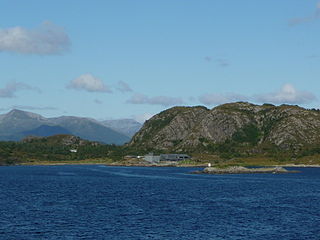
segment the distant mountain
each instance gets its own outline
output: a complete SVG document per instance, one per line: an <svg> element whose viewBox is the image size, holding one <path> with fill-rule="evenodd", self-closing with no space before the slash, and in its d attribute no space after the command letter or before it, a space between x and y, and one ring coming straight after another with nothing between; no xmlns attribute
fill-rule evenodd
<svg viewBox="0 0 320 240"><path fill-rule="evenodd" d="M15 109L6 114L0 115L0 140L6 140L17 141L23 138L24 136L22 132L37 128L38 127L42 125L45 125L50 124L50 121L40 115Z"/></svg>
<svg viewBox="0 0 320 240"><path fill-rule="evenodd" d="M132 119L120 119L116 120L107 120L100 122L104 125L110 128L127 136L131 138L132 137L133 137L135 133L139 131L142 126L142 124Z"/></svg>
<svg viewBox="0 0 320 240"><path fill-rule="evenodd" d="M40 115L15 109L8 113L0 115L0 140L4 141L7 140L18 141L23 139L27 134L40 136L44 135L49 137L51 133L57 133L61 134L66 133L81 137L81 138L93 141L97 141L109 144L115 144L120 145L130 141L129 137L112 129L93 119L76 117L70 117L46 118Z"/></svg>
<svg viewBox="0 0 320 240"><path fill-rule="evenodd" d="M244 102L233 103L225 104L209 109L200 106L196 107L174 107L158 114L146 121L142 128L133 138L128 146L167 151L193 151L215 153L227 153L231 156L247 156L254 153L264 154L268 153L279 157L279 153L286 152L290 153L292 157L318 153L320 154L320 111L313 109L309 110L298 106L288 105L275 106L271 104L257 105Z"/></svg>
<svg viewBox="0 0 320 240"><path fill-rule="evenodd" d="M60 126L52 126L46 125L42 125L34 129L22 132L23 135L26 136L33 136L46 137L61 134L66 134L71 135L72 133L68 130Z"/></svg>
<svg viewBox="0 0 320 240"><path fill-rule="evenodd" d="M69 130L72 134L91 141L96 141L103 142L109 144L115 144L120 145L131 140L129 137L112 129L105 126L99 122L95 120L87 118L74 117L70 116L62 116L64 117L53 118L49 119L54 123Z"/></svg>

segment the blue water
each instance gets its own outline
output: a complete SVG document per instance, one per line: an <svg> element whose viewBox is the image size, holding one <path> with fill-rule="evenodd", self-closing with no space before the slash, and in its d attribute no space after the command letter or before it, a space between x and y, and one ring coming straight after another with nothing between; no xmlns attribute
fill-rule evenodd
<svg viewBox="0 0 320 240"><path fill-rule="evenodd" d="M89 166L22 166L0 167L0 239L167 239L298 239L320 239L320 168L301 168L301 173L291 174L207 175L193 175L188 173L195 169L185 168L160 168Z"/></svg>

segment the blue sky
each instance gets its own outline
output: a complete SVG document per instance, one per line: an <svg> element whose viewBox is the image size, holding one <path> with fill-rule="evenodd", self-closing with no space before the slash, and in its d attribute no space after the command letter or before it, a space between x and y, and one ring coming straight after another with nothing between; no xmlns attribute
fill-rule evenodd
<svg viewBox="0 0 320 240"><path fill-rule="evenodd" d="M319 48L320 36L320 1L306 0L160 0L94 0L90 1L80 0L56 1L40 0L19 1L15 0L0 0L0 113L5 113L14 108L35 112L48 117L64 115L84 116L100 119L135 118L141 120L175 105L204 105L210 108L223 103L237 101L247 101L260 104L265 102L277 104L287 103L319 108L320 88L320 52Z"/></svg>

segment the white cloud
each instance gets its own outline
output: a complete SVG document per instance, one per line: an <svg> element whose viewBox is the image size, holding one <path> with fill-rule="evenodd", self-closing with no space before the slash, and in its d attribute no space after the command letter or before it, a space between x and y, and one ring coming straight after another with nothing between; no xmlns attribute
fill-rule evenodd
<svg viewBox="0 0 320 240"><path fill-rule="evenodd" d="M238 94L232 93L222 94L216 93L213 93L209 94L205 94L199 97L199 101L204 104L207 105L216 105L231 102L240 101L244 101L248 100L248 97Z"/></svg>
<svg viewBox="0 0 320 240"><path fill-rule="evenodd" d="M120 81L119 80L118 85L117 89L121 92L123 93L127 92L131 92L133 91L129 85L125 82L124 81Z"/></svg>
<svg viewBox="0 0 320 240"><path fill-rule="evenodd" d="M170 106L181 104L185 103L184 102L181 98L178 98L163 96L149 97L143 94L134 94L128 101L127 99L127 103L136 104L148 104L153 105Z"/></svg>
<svg viewBox="0 0 320 240"><path fill-rule="evenodd" d="M250 96L246 96L234 93L216 93L206 94L202 95L198 98L201 103L205 105L215 105L232 102L243 101L251 101L261 103L287 104L304 104L309 103L317 99L316 98L315 95L310 92L306 91L302 91L295 89L293 85L289 84L285 84L279 91L270 93L256 95Z"/></svg>
<svg viewBox="0 0 320 240"><path fill-rule="evenodd" d="M135 120L138 122L143 123L147 120L151 118L154 114L148 113L143 113L145 114L134 115L133 118Z"/></svg>
<svg viewBox="0 0 320 240"><path fill-rule="evenodd" d="M142 94L134 94L131 98L127 100L127 103L138 104L144 104L148 103L149 98L146 95Z"/></svg>
<svg viewBox="0 0 320 240"><path fill-rule="evenodd" d="M302 91L295 89L293 85L289 84L285 84L279 91L272 93L258 95L254 96L254 97L256 101L265 103L268 102L268 103L281 104L287 103L288 104L302 104L309 103L315 100L316 99L315 95L310 92L306 91Z"/></svg>
<svg viewBox="0 0 320 240"><path fill-rule="evenodd" d="M104 84L102 80L90 74L84 74L71 81L67 87L68 88L74 89L77 90L84 90L90 92L105 92L110 93L112 92L110 88Z"/></svg>
<svg viewBox="0 0 320 240"><path fill-rule="evenodd" d="M15 97L15 93L18 91L23 90L31 90L35 91L40 92L40 90L36 88L30 86L26 84L21 82L17 82L13 81L14 82L7 83L5 87L4 88L0 88L0 98L11 98Z"/></svg>
<svg viewBox="0 0 320 240"><path fill-rule="evenodd" d="M68 49L70 45L70 41L68 36L63 29L57 26L50 22L45 22L39 27L35 29L27 29L19 26L5 29L0 29L0 51L14 52L22 54L34 54L45 55L60 54L64 52Z"/></svg>

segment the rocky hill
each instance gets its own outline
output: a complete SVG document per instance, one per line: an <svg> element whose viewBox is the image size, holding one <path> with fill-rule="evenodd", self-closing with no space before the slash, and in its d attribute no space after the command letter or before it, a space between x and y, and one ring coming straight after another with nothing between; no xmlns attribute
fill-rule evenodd
<svg viewBox="0 0 320 240"><path fill-rule="evenodd" d="M190 152L199 151L215 153L220 152L244 154L289 151L298 154L307 151L320 152L318 145L320 142L320 112L317 110L309 110L297 106L287 105L275 106L270 104L256 105L244 102L238 102L221 105L212 109L208 109L204 107L175 107L162 112L156 115L146 122L139 132L135 135L128 146L167 151L183 151Z"/></svg>

